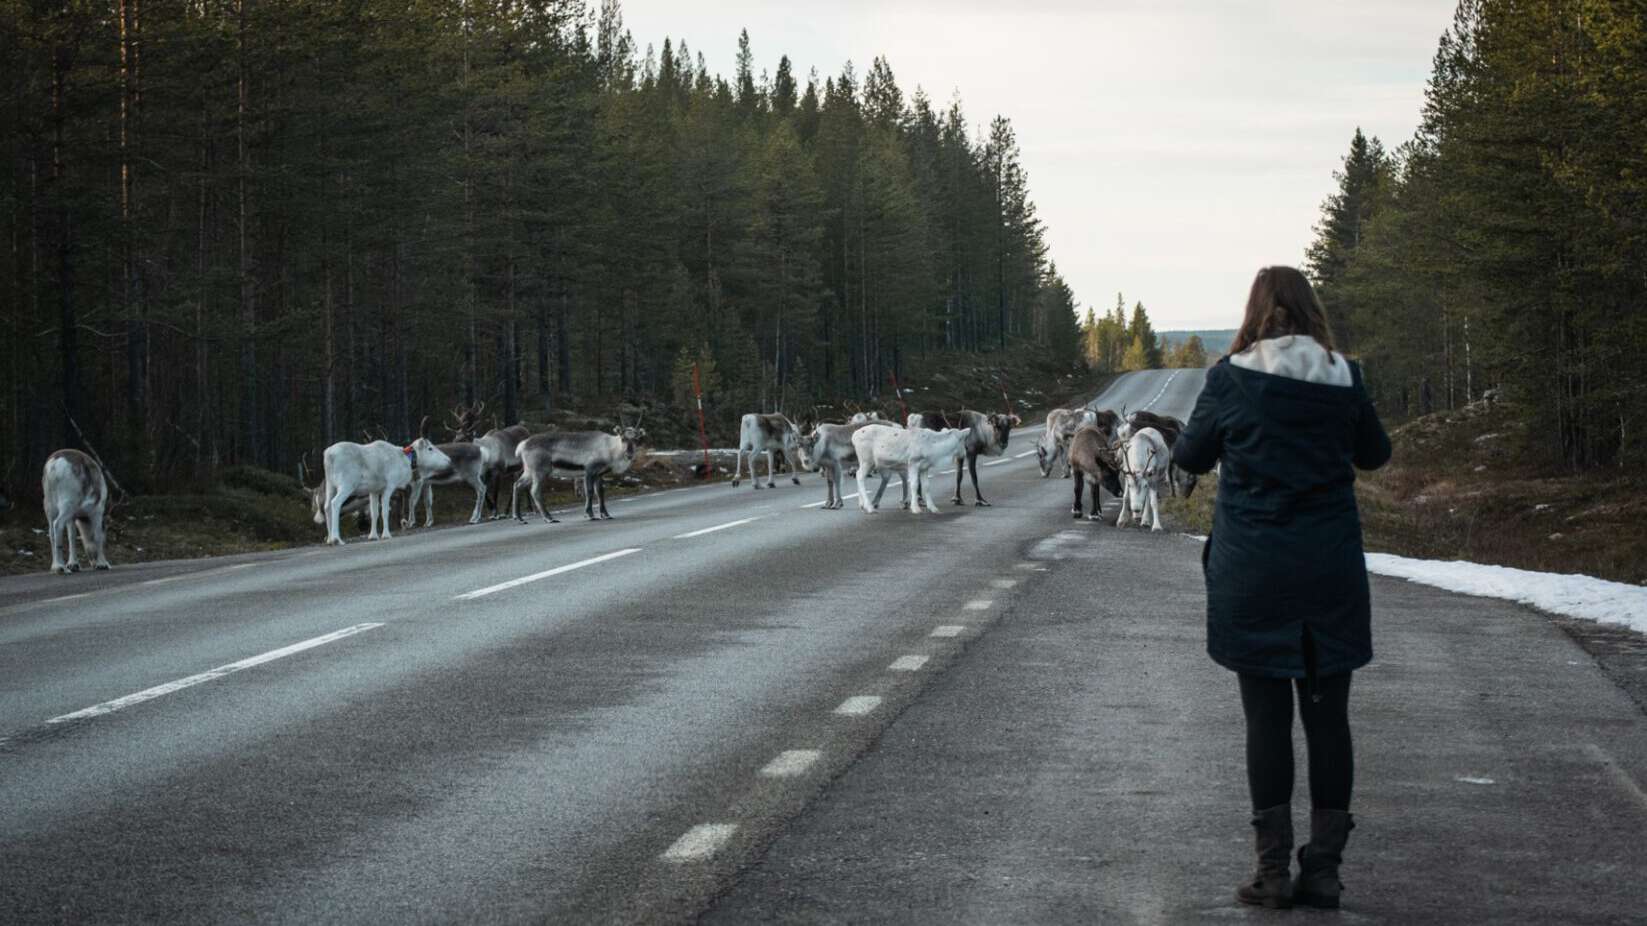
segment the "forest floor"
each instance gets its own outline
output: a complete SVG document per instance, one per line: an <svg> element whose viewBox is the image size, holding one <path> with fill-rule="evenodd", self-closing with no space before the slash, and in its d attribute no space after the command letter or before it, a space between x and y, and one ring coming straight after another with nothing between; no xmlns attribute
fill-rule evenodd
<svg viewBox="0 0 1647 926"><path fill-rule="evenodd" d="M307 492L294 476L251 467L227 467L210 484L187 494L139 495L120 501L110 513L108 558L115 564L245 553L319 544L325 529L314 524ZM1081 403L1100 391L1110 377L1060 366L1046 358L1043 350L1023 344L997 353L974 355L937 354L910 362L903 386L910 411L975 409L992 412L1003 408L1002 382L1026 425L1036 423L1051 407ZM38 498L15 498L17 506L0 514L0 574L29 573L49 569L51 553ZM691 484L702 479L700 455L644 453L628 475L608 481L609 497ZM651 450L696 449L699 445L696 412L661 405L649 408L643 419ZM468 518L474 499L465 487L444 487L435 491L437 525L459 524ZM617 422L569 410L546 422L529 422L535 428L607 430ZM857 407L900 416L903 408L888 388L882 400L818 407L817 413L827 419L844 417ZM727 448L735 441L736 413L718 411L711 435L711 447ZM582 505L569 481L556 481L546 501L561 513ZM710 479L731 475L732 455L720 452L712 457ZM346 517L343 536L350 539L364 532L359 521ZM592 408L616 408L616 397L587 403Z"/></svg>
<svg viewBox="0 0 1647 926"><path fill-rule="evenodd" d="M1477 403L1459 410L1420 417L1391 431L1394 454L1390 463L1380 471L1359 474L1356 486L1367 550L1428 559L1459 560L1555 573L1576 573L1635 584L1647 584L1647 497L1635 480L1618 471L1569 472L1519 463L1531 454L1523 452L1533 438L1509 406ZM1198 493L1190 500L1172 499L1162 506L1170 522L1179 529L1204 534L1210 530L1214 493Z"/></svg>

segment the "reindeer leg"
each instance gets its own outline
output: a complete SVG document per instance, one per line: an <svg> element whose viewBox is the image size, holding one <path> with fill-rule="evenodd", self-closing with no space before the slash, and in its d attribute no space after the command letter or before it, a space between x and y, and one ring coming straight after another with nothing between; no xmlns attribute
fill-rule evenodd
<svg viewBox="0 0 1647 926"><path fill-rule="evenodd" d="M340 524L341 518L341 509L346 498L341 491L341 486L335 486L328 477L325 486L325 490L327 494L325 502L328 534L326 542L329 545L342 545Z"/></svg>
<svg viewBox="0 0 1647 926"><path fill-rule="evenodd" d="M921 476L918 464L912 461L906 466L905 471L899 474L904 478L907 485L910 481L914 483L914 490L909 495L907 510L917 514L921 513Z"/></svg>
<svg viewBox="0 0 1647 926"><path fill-rule="evenodd" d="M63 537L63 516L54 512L48 512L48 531L52 557L51 571L55 574L67 574L68 570L65 564L63 555L61 551L61 541Z"/></svg>
<svg viewBox="0 0 1647 926"><path fill-rule="evenodd" d="M432 483L425 482L423 489L423 499L425 510L425 518L424 527L428 528L433 526L433 506Z"/></svg>
<svg viewBox="0 0 1647 926"><path fill-rule="evenodd" d="M856 480L858 488L859 509L867 513L874 513L876 507L872 504L870 494L867 487L867 478L866 467L860 465L856 473ZM882 487L883 491L885 484L883 480Z"/></svg>
<svg viewBox="0 0 1647 926"><path fill-rule="evenodd" d="M774 451L768 448L765 452L766 460L768 464L767 488L775 488L775 466ZM758 476L756 482L758 488Z"/></svg>
<svg viewBox="0 0 1647 926"><path fill-rule="evenodd" d="M731 483L734 488L740 484L742 463L744 454L744 447L740 444L735 453L735 472ZM751 469L753 473L753 459L751 459Z"/></svg>
<svg viewBox="0 0 1647 926"><path fill-rule="evenodd" d="M531 483L530 498L539 515L549 524L559 523L550 510L544 505L542 497L542 488L545 478L539 477L534 477Z"/></svg>
<svg viewBox="0 0 1647 926"><path fill-rule="evenodd" d="M526 523L525 518L519 514L518 499L522 486L527 480L527 475L523 469L522 475L514 481L512 489L510 517L522 523ZM529 502L536 506L536 501L529 491Z"/></svg>
<svg viewBox="0 0 1647 926"><path fill-rule="evenodd" d="M1075 519L1080 519L1082 514L1083 504L1083 490L1085 481L1084 478L1077 478L1073 480L1074 482L1074 499L1072 511ZM1095 499L1097 494L1095 489L1094 494Z"/></svg>
<svg viewBox="0 0 1647 926"><path fill-rule="evenodd" d="M476 492L475 505L469 523L474 524L481 522L485 495L485 486L478 475L473 475L469 481L470 486Z"/></svg>
<svg viewBox="0 0 1647 926"><path fill-rule="evenodd" d="M95 548L89 555L93 560L95 570L109 570L111 566L106 557L106 531L105 520L106 512L100 509L93 514L90 520L90 532Z"/></svg>
<svg viewBox="0 0 1647 926"><path fill-rule="evenodd" d="M1149 487L1147 496L1150 513L1153 519L1152 532L1159 532L1163 530L1159 508L1159 494L1157 489L1153 483Z"/></svg>
<svg viewBox="0 0 1647 926"><path fill-rule="evenodd" d="M391 527L392 519L392 506L395 493L393 489L386 488L383 492L381 499L382 521L382 531L380 539L384 540L392 539Z"/></svg>
<svg viewBox="0 0 1647 926"><path fill-rule="evenodd" d="M67 572L71 573L81 571L75 547L75 538L79 518L78 514L72 512L63 519L63 533L67 556Z"/></svg>
<svg viewBox="0 0 1647 926"><path fill-rule="evenodd" d="M604 520L613 519L606 507L604 481L603 476L596 476L594 482L595 489L598 495L600 516Z"/></svg>
<svg viewBox="0 0 1647 926"><path fill-rule="evenodd" d="M1095 479L1091 481L1091 509L1087 520L1099 520L1101 516L1101 483Z"/></svg>
<svg viewBox="0 0 1647 926"><path fill-rule="evenodd" d="M597 520L594 510L596 488L594 484L595 479L586 468L583 478L583 482L585 497L585 508L586 518L592 521Z"/></svg>
<svg viewBox="0 0 1647 926"><path fill-rule="evenodd" d="M965 470L965 465L963 461L956 461L956 485L952 503L956 505L962 505L963 501L961 493Z"/></svg>
<svg viewBox="0 0 1647 926"><path fill-rule="evenodd" d="M801 486L801 481L799 475L801 468L799 464L798 455L790 449L785 449L785 460L790 469L792 478L792 483L797 486Z"/></svg>
<svg viewBox="0 0 1647 926"><path fill-rule="evenodd" d="M974 505L980 507L989 507L992 505L983 498L979 489L977 473L977 455L968 455L967 464L972 484L974 490L975 500Z"/></svg>

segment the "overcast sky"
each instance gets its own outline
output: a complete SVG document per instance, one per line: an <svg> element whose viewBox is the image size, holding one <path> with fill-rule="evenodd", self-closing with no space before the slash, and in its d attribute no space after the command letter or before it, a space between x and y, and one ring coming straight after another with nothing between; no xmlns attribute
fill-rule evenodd
<svg viewBox="0 0 1647 926"><path fill-rule="evenodd" d="M758 76L787 52L802 76L812 67L828 77L850 58L861 76L875 55L886 55L906 96L919 84L940 108L958 93L975 131L999 112L1012 120L1055 262L1083 305L1108 308L1118 291L1146 305L1157 328L1234 328L1254 271L1268 263L1299 264L1337 165L1357 125L1394 147L1412 135L1438 38L1450 22L1455 0L888 0L801 4L729 0L697 5L671 0L624 0L625 21L641 49L671 37L704 54L710 70L731 76L739 29L749 28Z"/></svg>

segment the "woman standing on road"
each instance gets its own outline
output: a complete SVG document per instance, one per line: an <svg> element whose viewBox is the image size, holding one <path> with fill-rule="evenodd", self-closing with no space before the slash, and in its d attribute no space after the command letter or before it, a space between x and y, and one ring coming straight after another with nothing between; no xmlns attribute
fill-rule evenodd
<svg viewBox="0 0 1647 926"><path fill-rule="evenodd" d="M1353 490L1354 468L1375 469L1388 461L1392 449L1356 366L1335 351L1325 313L1303 273L1279 265L1258 271L1232 351L1209 370L1192 415L1173 453L1175 464L1192 473L1205 473L1221 460L1214 526L1203 552L1207 594L1208 652L1215 661L1237 673L1246 726L1246 759L1258 858L1257 874L1236 891L1240 902L1284 909L1296 903L1332 908L1340 906L1339 864L1353 821L1349 808L1354 773L1348 713L1351 673L1372 659L1369 594L1359 515ZM1300 872L1291 879L1293 762L1292 735L1294 688L1306 737L1311 801L1310 841L1298 851Z"/></svg>

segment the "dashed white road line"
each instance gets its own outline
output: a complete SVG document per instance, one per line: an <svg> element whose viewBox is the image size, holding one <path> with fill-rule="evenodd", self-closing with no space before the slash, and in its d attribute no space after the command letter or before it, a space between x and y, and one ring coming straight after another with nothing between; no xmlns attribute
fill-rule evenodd
<svg viewBox="0 0 1647 926"><path fill-rule="evenodd" d="M851 696L844 701L832 712L839 715L854 716L866 715L874 710L880 705L882 698L878 696Z"/></svg>
<svg viewBox="0 0 1647 926"><path fill-rule="evenodd" d="M1174 370L1163 383L1160 389L1154 396L1141 407L1141 409L1147 409L1154 405L1164 394L1171 382L1175 380L1180 371Z"/></svg>
<svg viewBox="0 0 1647 926"><path fill-rule="evenodd" d="M585 567L640 552L641 548L627 548L551 569L546 571L523 577L455 596L455 600L473 600L506 590Z"/></svg>
<svg viewBox="0 0 1647 926"><path fill-rule="evenodd" d="M1007 459L1003 458L987 462L983 464L985 467L989 467L1003 465L1014 462L1014 459Z"/></svg>
<svg viewBox="0 0 1647 926"><path fill-rule="evenodd" d="M1036 453L1036 450L1029 450L1015 455L1014 459L1021 459Z"/></svg>
<svg viewBox="0 0 1647 926"><path fill-rule="evenodd" d="M794 777L806 773L821 756L821 751L806 749L784 751L761 769L759 774L766 777Z"/></svg>
<svg viewBox="0 0 1647 926"><path fill-rule="evenodd" d="M892 671L919 671L928 661L930 657L923 655L906 655L898 658L888 668Z"/></svg>
<svg viewBox="0 0 1647 926"><path fill-rule="evenodd" d="M55 724L101 716L187 688L270 662L384 625L380 622L359 624L219 667L194 675L147 689L71 713L52 718L46 723Z"/></svg>
<svg viewBox="0 0 1647 926"><path fill-rule="evenodd" d="M1020 580L1008 578L991 579L991 587L998 589L1009 589L1014 588Z"/></svg>
<svg viewBox="0 0 1647 926"><path fill-rule="evenodd" d="M759 519L764 516L754 516L733 521L681 534L675 536L671 539L689 539L744 525Z"/></svg>
<svg viewBox="0 0 1647 926"><path fill-rule="evenodd" d="M990 599L976 599L967 602L963 607L965 610L974 611L979 611L986 610L993 606L994 602Z"/></svg>
<svg viewBox="0 0 1647 926"><path fill-rule="evenodd" d="M930 636L938 638L950 638L957 637L966 630L965 625L940 625L931 632Z"/></svg>
<svg viewBox="0 0 1647 926"><path fill-rule="evenodd" d="M738 828L736 824L724 823L705 823L694 826L674 842L662 855L663 860L673 862L685 862L702 860L711 856L728 842Z"/></svg>

